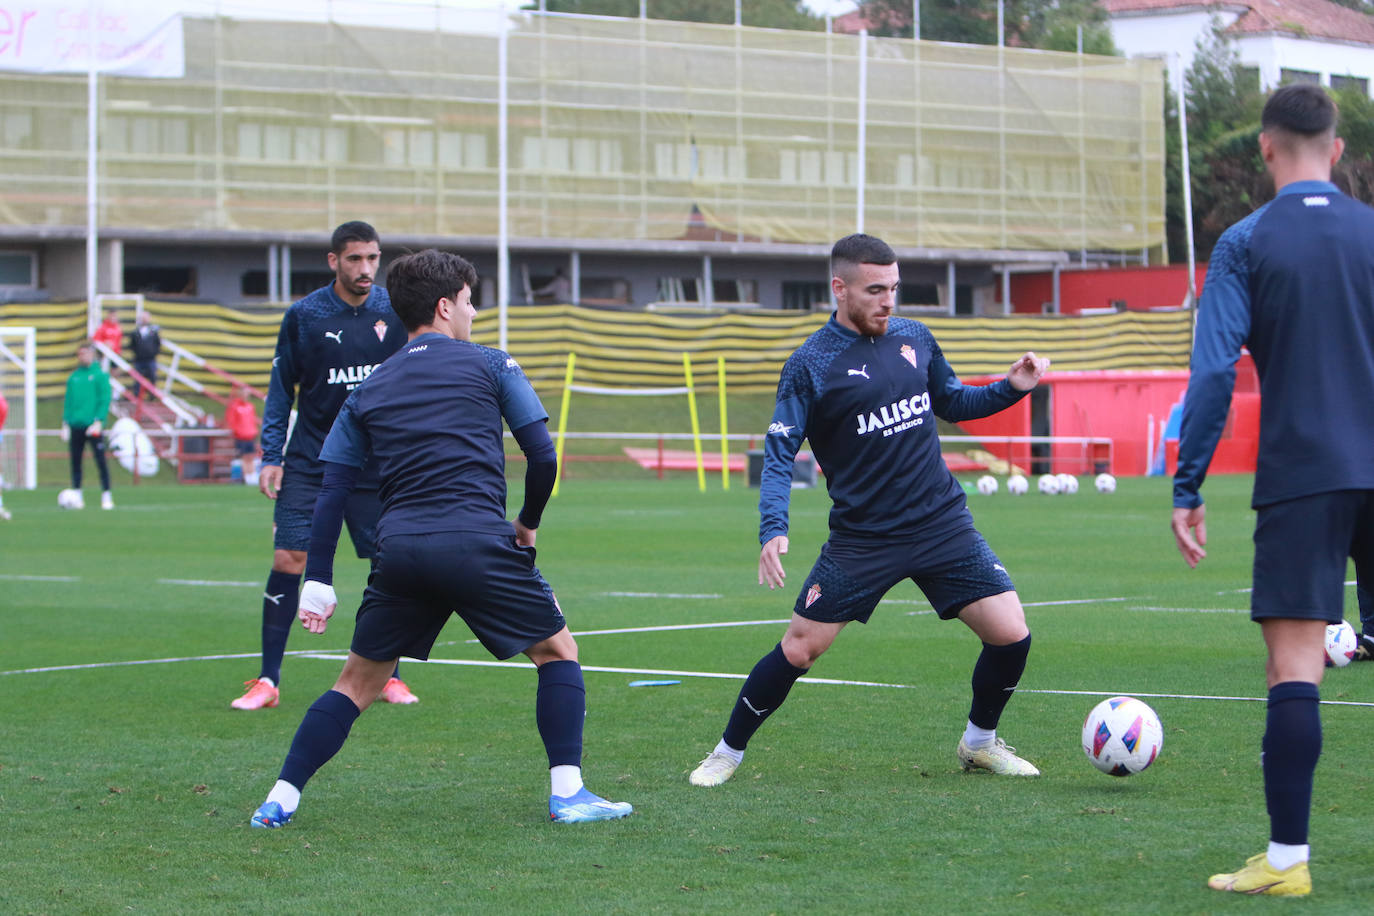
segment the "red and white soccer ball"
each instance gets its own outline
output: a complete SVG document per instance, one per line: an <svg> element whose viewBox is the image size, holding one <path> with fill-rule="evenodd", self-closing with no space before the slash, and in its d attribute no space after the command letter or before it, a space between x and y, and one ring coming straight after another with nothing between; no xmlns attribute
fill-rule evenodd
<svg viewBox="0 0 1374 916"><path fill-rule="evenodd" d="M1082 747L1089 760L1101 771L1113 776L1122 777L1141 772L1152 764L1162 748L1163 735L1161 722L1152 708L1140 700L1132 697L1113 697L1096 705L1087 716L1082 729Z"/></svg>
<svg viewBox="0 0 1374 916"><path fill-rule="evenodd" d="M1339 623L1327 626L1325 639L1326 667L1344 667L1352 661L1356 653L1357 645L1357 637L1353 628L1346 620Z"/></svg>

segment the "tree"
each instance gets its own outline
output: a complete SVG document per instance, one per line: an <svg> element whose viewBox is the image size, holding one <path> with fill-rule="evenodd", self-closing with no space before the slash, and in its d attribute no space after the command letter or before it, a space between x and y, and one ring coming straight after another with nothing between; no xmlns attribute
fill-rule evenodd
<svg viewBox="0 0 1374 916"><path fill-rule="evenodd" d="M1088 53L1115 54L1105 9L1093 0L1005 0L1002 8L1007 45L1050 50L1077 51L1079 26L1083 31L1083 50ZM921 39L978 44L997 44L997 0L920 0L920 35ZM873 27L872 34L900 37L912 37L912 0L866 0L861 5Z"/></svg>
<svg viewBox="0 0 1374 916"><path fill-rule="evenodd" d="M741 0L741 23L747 26L818 31L824 27L824 20L810 13L799 0ZM733 24L735 16L735 0L647 0L645 12L648 18L694 22ZM545 10L556 12L637 18L640 14L640 0L545 0ZM528 6L537 6L537 2L528 2Z"/></svg>

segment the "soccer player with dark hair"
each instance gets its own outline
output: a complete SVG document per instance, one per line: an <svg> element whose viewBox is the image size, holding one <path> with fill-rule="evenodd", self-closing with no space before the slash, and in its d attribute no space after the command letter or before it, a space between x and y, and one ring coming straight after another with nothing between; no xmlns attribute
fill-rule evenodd
<svg viewBox="0 0 1374 916"><path fill-rule="evenodd" d="M1261 430L1252 504L1257 513L1250 617L1259 623L1267 649L1268 702L1261 760L1270 831L1270 845L1235 872L1213 875L1207 883L1214 889L1254 894L1303 895L1310 892L1308 833L1314 773L1322 746L1318 686L1323 678L1325 626L1343 619L1345 572L1352 557L1361 582L1374 582L1374 420L1369 394L1374 382L1374 210L1342 194L1329 179L1345 145L1336 134L1337 110L1322 87L1297 83L1274 91L1263 109L1259 147L1277 197L1223 232L1213 252L1200 302L1174 482L1171 526L1182 556L1191 568L1206 556L1206 510L1199 491L1227 419L1241 346L1252 352L1261 384Z"/></svg>
<svg viewBox="0 0 1374 916"><path fill-rule="evenodd" d="M1023 610L1008 573L974 527L963 490L942 459L934 417L955 421L986 416L1012 405L1037 384L1050 361L1028 352L1013 364L1006 378L984 387L961 384L926 325L892 315L900 277L895 252L882 240L858 233L837 241L831 253L832 290L838 307L834 316L789 357L781 373L774 415L766 436L761 484L759 583L780 588L785 578L781 557L788 549L788 507L794 460L803 439L808 439L825 477L832 504L829 539L801 588L783 640L754 666L741 690L720 743L689 776L693 786L718 786L733 775L752 736L850 621L866 622L881 598L902 579L912 578L944 620L958 618L983 641L972 679L973 701L956 755L963 767L1007 775L1038 775L1038 768L1015 754L996 733L998 722L1024 669L1031 641Z"/></svg>
<svg viewBox="0 0 1374 916"><path fill-rule="evenodd" d="M376 565L359 609L350 653L336 684L310 707L296 734L276 785L251 819L254 827L277 828L291 819L306 781L341 748L354 721L378 694L399 655L425 659L450 614L457 613L491 654L503 660L523 652L537 667L535 721L547 753L551 784L549 816L560 823L616 819L632 813L632 805L606 801L585 789L580 771L586 694L575 643L551 589L534 565L536 532L556 476L556 454L546 428L548 416L516 361L504 352L470 343L475 269L457 255L427 250L398 259L388 270L393 306L409 331L409 342L347 398L320 453L327 469L315 512L299 616L307 630L322 633L337 603L330 582L346 495L370 455L380 470L383 508L378 528ZM507 520L503 419L527 459L524 503L513 524Z"/></svg>
<svg viewBox="0 0 1374 916"><path fill-rule="evenodd" d="M405 342L405 331L391 307L387 290L374 284L382 255L378 235L370 224L351 220L334 229L327 260L336 280L296 301L282 317L261 429L262 460L257 487L274 502L274 558L262 599L262 657L259 677L245 682L246 692L230 704L235 709L252 710L278 706L282 660L296 613L301 574L305 568L313 508L325 471L318 452L345 398L366 376ZM364 470L345 512L357 557L372 559L379 506L377 469L370 467ZM382 700L404 704L418 702L396 671L384 687ZM293 404L298 408L294 426L290 425Z"/></svg>

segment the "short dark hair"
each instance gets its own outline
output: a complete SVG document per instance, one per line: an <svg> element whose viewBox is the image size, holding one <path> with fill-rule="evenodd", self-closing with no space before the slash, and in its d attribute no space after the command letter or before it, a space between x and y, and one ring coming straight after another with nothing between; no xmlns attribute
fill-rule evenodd
<svg viewBox="0 0 1374 916"><path fill-rule="evenodd" d="M861 233L855 233L840 239L833 245L830 260L832 275L839 275L843 265L848 266L863 264L887 265L896 263L897 257L892 248L884 241L876 237Z"/></svg>
<svg viewBox="0 0 1374 916"><path fill-rule="evenodd" d="M1261 127L1264 132L1282 131L1304 138L1313 138L1334 131L1338 120L1338 108L1323 87L1313 84L1301 83L1283 86L1274 92L1267 101L1262 111Z"/></svg>
<svg viewBox="0 0 1374 916"><path fill-rule="evenodd" d="M363 221L349 221L338 226L332 234L330 251L336 255L341 254L350 242L380 242L379 236L373 226Z"/></svg>
<svg viewBox="0 0 1374 916"><path fill-rule="evenodd" d="M465 287L475 289L477 278L476 270L470 262L458 255L433 249L426 249L421 251L404 255L391 262L387 270L386 287L391 299L391 305L408 332L433 322L436 305L441 298L455 298Z"/></svg>

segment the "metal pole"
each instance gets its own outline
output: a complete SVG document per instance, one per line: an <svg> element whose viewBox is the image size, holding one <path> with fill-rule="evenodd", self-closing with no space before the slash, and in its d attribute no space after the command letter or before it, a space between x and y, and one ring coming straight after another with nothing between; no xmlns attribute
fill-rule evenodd
<svg viewBox="0 0 1374 916"><path fill-rule="evenodd" d="M921 36L920 33L920 4L919 0L913 0L912 8L913 24L913 39L919 40Z"/></svg>
<svg viewBox="0 0 1374 916"><path fill-rule="evenodd" d="M865 208L866 160L866 121L868 72L867 63L868 30L863 28L859 33L859 53L857 132L857 159L856 232L864 232Z"/></svg>
<svg viewBox="0 0 1374 916"><path fill-rule="evenodd" d="M510 268L508 206L508 36L506 13L506 1L501 1L498 43L498 278L498 348L506 351L508 344L508 312L510 301Z"/></svg>
<svg viewBox="0 0 1374 916"><path fill-rule="evenodd" d="M87 148L86 265L87 337L92 337L99 322L97 311L98 273L98 234L97 217L99 192L97 160L98 152L98 65L97 55L98 41L96 24L98 16L98 2L87 3L88 27Z"/></svg>
<svg viewBox="0 0 1374 916"><path fill-rule="evenodd" d="M1190 167L1186 111L1186 88L1179 56L1174 54L1174 68L1178 74L1179 112L1179 125L1181 144L1181 174L1184 210L1188 273L1186 298L1183 304L1185 308L1191 309L1195 307L1196 299L1195 277L1196 273L1196 256L1194 244ZM1191 330L1190 332L1190 353L1191 351Z"/></svg>

